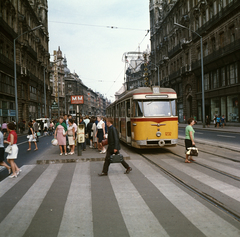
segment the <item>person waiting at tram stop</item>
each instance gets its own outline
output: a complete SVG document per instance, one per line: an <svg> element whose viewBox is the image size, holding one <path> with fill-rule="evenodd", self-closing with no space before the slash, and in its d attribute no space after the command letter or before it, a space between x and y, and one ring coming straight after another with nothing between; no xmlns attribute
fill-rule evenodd
<svg viewBox="0 0 240 237"><path fill-rule="evenodd" d="M108 146L104 163L102 173L98 174L100 176L107 176L110 163L110 161L109 159L112 154L118 154L120 149L120 144L117 130L116 129L113 125L113 119L108 117L106 122L108 127ZM132 172L132 168L123 160L121 163L124 167L126 169L125 174L128 174L131 170Z"/></svg>
<svg viewBox="0 0 240 237"><path fill-rule="evenodd" d="M194 118L189 118L187 122L188 122L188 126L185 129L185 142L186 152L188 151L188 148L193 147L195 147L194 136L195 130L193 128L193 124L194 126L195 122ZM191 156L186 153L186 155L185 163L191 163L191 161L196 161L191 157L193 156Z"/></svg>

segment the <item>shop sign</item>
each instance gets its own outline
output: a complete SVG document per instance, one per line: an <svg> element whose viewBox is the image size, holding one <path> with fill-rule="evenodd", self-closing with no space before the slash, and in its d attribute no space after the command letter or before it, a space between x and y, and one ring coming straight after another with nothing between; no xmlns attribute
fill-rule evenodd
<svg viewBox="0 0 240 237"><path fill-rule="evenodd" d="M8 110L8 116L14 117L15 115L16 117L16 110Z"/></svg>
<svg viewBox="0 0 240 237"><path fill-rule="evenodd" d="M84 102L83 95L79 95L75 96L71 96L71 104L83 104Z"/></svg>

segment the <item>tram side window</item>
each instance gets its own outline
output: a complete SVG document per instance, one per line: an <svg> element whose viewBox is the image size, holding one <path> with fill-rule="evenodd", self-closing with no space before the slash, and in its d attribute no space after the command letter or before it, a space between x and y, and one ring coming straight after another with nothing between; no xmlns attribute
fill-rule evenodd
<svg viewBox="0 0 240 237"><path fill-rule="evenodd" d="M134 117L142 117L143 116L142 107L142 102L140 101L134 101L133 106L135 107L133 109Z"/></svg>
<svg viewBox="0 0 240 237"><path fill-rule="evenodd" d="M126 115L126 111L125 102L126 101L122 102L122 117L125 117Z"/></svg>
<svg viewBox="0 0 240 237"><path fill-rule="evenodd" d="M127 103L127 117L130 117L130 100L128 100Z"/></svg>
<svg viewBox="0 0 240 237"><path fill-rule="evenodd" d="M176 100L172 100L171 103L172 111L172 115L175 116L176 116Z"/></svg>

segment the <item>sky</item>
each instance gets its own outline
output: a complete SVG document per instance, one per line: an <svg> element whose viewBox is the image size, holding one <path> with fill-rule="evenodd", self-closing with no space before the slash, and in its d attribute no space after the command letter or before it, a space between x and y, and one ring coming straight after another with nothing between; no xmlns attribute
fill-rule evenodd
<svg viewBox="0 0 240 237"><path fill-rule="evenodd" d="M93 90L99 92L112 101L114 101L114 95L121 87L124 82L124 70L125 64L122 60L122 57L125 52L138 51L138 47L141 42L140 51L145 51L150 43L150 33L145 37L150 26L149 19L149 0L62 0L48 0L48 27L50 40L49 45L49 51L52 56L53 50L57 50L59 45L63 55L66 55L68 67L71 72L76 72L79 76L85 85Z"/></svg>

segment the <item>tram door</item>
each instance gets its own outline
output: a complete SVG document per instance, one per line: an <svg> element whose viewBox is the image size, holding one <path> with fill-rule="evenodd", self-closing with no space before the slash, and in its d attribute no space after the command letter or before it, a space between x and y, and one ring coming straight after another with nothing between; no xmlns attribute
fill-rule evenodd
<svg viewBox="0 0 240 237"><path fill-rule="evenodd" d="M126 101L126 133L127 139L126 137L127 143L130 143L131 145L131 113L132 115L131 111L132 107L131 109L131 103L130 99Z"/></svg>

